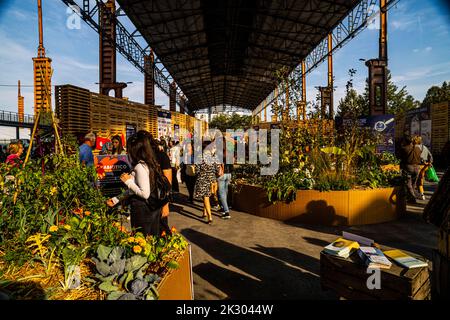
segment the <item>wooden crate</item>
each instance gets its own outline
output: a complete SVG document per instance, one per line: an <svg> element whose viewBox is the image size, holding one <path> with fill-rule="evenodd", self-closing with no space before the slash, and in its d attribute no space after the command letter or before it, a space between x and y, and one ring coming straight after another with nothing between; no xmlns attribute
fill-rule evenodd
<svg viewBox="0 0 450 320"><path fill-rule="evenodd" d="M347 299L362 300L429 300L431 292L431 283L429 267L409 269L402 268L393 262L393 264L390 269L381 269L380 274L380 289L369 289L367 286L367 280L373 274L367 273L367 269L363 264L357 253L353 253L350 257L346 259L333 256L322 252L320 255L320 268L321 284L323 289L329 289L333 290L340 296Z"/></svg>

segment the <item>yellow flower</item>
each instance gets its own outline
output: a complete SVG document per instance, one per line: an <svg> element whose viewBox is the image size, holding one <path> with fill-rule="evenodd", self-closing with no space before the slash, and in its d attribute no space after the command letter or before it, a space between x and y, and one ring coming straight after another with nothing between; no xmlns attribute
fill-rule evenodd
<svg viewBox="0 0 450 320"><path fill-rule="evenodd" d="M119 228L119 232L120 231L124 233L128 233L127 229L125 228L127 227L122 226Z"/></svg>
<svg viewBox="0 0 450 320"><path fill-rule="evenodd" d="M174 225L171 229L172 234L173 233L177 233L175 232L177 231Z"/></svg>
<svg viewBox="0 0 450 320"><path fill-rule="evenodd" d="M133 252L136 253L140 253L142 251L142 247L138 245L137 245L133 247Z"/></svg>
<svg viewBox="0 0 450 320"><path fill-rule="evenodd" d="M65 226L64 224L64 228L67 230L71 230L71 226L66 224Z"/></svg>
<svg viewBox="0 0 450 320"><path fill-rule="evenodd" d="M57 188L56 187L52 187L50 191L50 194L53 195L57 193Z"/></svg>
<svg viewBox="0 0 450 320"><path fill-rule="evenodd" d="M54 232L58 231L58 226L53 225L54 226L52 226L49 228L49 232Z"/></svg>
<svg viewBox="0 0 450 320"><path fill-rule="evenodd" d="M135 242L135 238L133 237L129 237L128 240L129 243L131 243Z"/></svg>
<svg viewBox="0 0 450 320"><path fill-rule="evenodd" d="M89 211L85 211L84 214L86 216L90 216L91 214L91 212Z"/></svg>
<svg viewBox="0 0 450 320"><path fill-rule="evenodd" d="M145 246L146 244L146 243L145 239L141 238L137 238L136 241L140 246Z"/></svg>

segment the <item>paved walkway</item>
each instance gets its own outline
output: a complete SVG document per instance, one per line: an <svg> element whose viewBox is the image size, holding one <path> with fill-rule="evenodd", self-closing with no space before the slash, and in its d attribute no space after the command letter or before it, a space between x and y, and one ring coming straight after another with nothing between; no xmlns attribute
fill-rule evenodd
<svg viewBox="0 0 450 320"><path fill-rule="evenodd" d="M179 202L173 206L169 222L183 234L192 245L192 256L195 299L202 300L231 299L338 299L335 293L321 290L319 274L320 269L319 256L321 249L334 240L344 230L374 239L378 243L410 251L431 259L431 249L435 247L437 242L437 228L423 221L421 216L426 200L413 207L409 206L407 215L398 221L374 225L351 227L326 227L288 224L283 222L254 216L250 214L232 211L230 220L219 219L219 213L215 213L212 225L206 224L202 218L202 203L196 202L193 206L184 202L186 190L182 184ZM429 198L435 186L427 186L427 194Z"/></svg>

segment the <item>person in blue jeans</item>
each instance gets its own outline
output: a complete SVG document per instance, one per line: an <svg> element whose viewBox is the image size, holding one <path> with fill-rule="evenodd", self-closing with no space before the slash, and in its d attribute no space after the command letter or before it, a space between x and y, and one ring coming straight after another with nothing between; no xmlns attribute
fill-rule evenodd
<svg viewBox="0 0 450 320"><path fill-rule="evenodd" d="M230 219L231 217L229 213L229 207L227 202L228 188L231 181L231 177L232 169L233 168L232 164L222 164L223 168L223 175L218 178L218 189L219 201L222 208L223 209L223 213L221 218L226 219Z"/></svg>
<svg viewBox="0 0 450 320"><path fill-rule="evenodd" d="M223 210L222 219L229 219L231 218L230 214L230 210L227 199L228 197L228 187L231 181L231 174L233 170L233 164L226 163L226 155L228 151L234 153L233 142L225 138L224 137L223 150L223 162L219 171L219 178L217 178L218 188L217 192L219 196L219 203Z"/></svg>

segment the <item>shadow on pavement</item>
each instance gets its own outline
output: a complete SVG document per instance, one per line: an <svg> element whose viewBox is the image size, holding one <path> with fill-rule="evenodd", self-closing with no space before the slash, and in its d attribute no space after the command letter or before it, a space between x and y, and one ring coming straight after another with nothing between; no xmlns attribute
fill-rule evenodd
<svg viewBox="0 0 450 320"><path fill-rule="evenodd" d="M318 271L319 261L303 254L290 252L279 248L267 248L259 246L256 250L275 256L275 258L250 250L240 247L225 241L191 229L186 229L181 232L189 241L208 253L213 258L221 262L226 268L217 265L211 262L201 263L193 268L194 273L207 281L232 299L336 299L335 294L321 291L319 276L308 273L287 265L285 261L280 261L279 258L285 258L293 265L297 265L303 268Z"/></svg>

